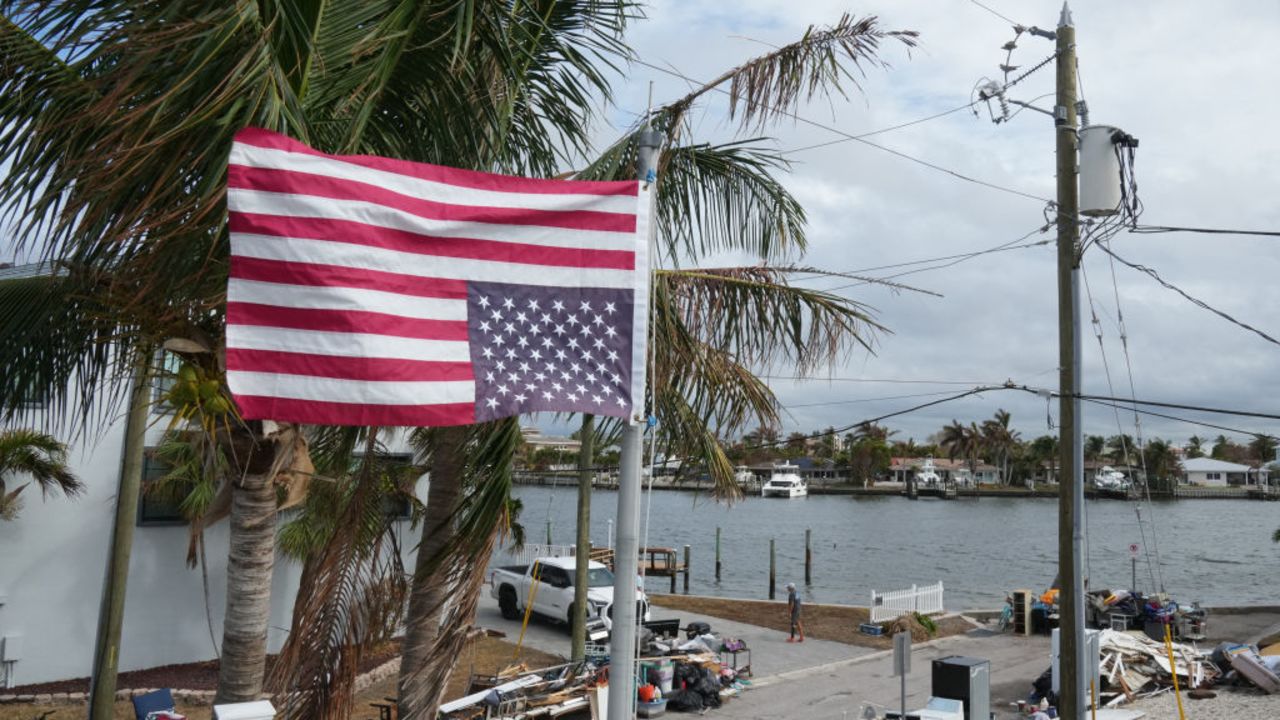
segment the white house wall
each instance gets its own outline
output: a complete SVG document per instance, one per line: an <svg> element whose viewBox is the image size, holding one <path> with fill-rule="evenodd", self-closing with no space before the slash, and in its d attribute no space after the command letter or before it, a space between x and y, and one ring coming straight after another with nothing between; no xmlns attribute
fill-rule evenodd
<svg viewBox="0 0 1280 720"><path fill-rule="evenodd" d="M22 657L13 664L10 686L88 676L91 671L99 607L111 534L124 428L122 420L99 434L95 441L74 447L70 459L75 473L85 482L86 493L73 501L58 495L42 501L37 487L24 491L25 506L17 519L0 523L0 637L21 636ZM188 534L186 526L135 526L119 664L121 671L216 658L210 634L200 570L186 568ZM208 572L208 611L216 640L220 645L226 595L225 583L228 547L228 526L225 521L205 531ZM274 569L268 652L278 652L286 637L301 572L300 564L278 557ZM405 521L397 523L407 568L412 569L416 535ZM148 433L148 446L158 441L166 423L161 420ZM417 490L425 501L425 480Z"/></svg>

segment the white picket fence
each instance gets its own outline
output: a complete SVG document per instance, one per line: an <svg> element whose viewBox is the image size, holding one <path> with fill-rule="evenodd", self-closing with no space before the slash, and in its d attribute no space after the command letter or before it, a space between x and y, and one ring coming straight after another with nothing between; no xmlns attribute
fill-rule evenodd
<svg viewBox="0 0 1280 720"><path fill-rule="evenodd" d="M513 554L505 550L501 551L494 559L496 565L507 565L528 564L538 558L557 557L573 557L576 553L576 545L568 545L537 543L526 543L520 553Z"/></svg>
<svg viewBox="0 0 1280 720"><path fill-rule="evenodd" d="M914 612L925 614L943 611L943 584L940 580L936 585L921 587L914 585L909 589L898 590L880 593L872 589L870 608L871 622L876 623L896 618L905 613Z"/></svg>

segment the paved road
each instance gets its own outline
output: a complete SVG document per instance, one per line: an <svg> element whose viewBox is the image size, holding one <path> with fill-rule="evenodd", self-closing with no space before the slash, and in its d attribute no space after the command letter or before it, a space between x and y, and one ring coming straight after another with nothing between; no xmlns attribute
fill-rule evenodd
<svg viewBox="0 0 1280 720"><path fill-rule="evenodd" d="M870 649L829 641L808 639L803 643L786 643L786 634L765 628L654 606L652 610L652 620L678 619L682 626L694 621L707 622L717 634L723 637L735 637L744 640L751 651L754 676L758 678L863 656L874 651ZM524 645L553 654L567 657L570 650L568 626L534 617L525 632ZM502 619L495 600L486 596L481 599L477 612L478 626L502 631L510 642L519 640L522 622Z"/></svg>

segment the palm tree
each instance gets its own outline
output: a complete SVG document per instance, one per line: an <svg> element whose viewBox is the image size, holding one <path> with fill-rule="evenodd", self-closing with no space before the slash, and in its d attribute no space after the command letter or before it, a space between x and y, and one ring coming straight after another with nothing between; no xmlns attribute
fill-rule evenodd
<svg viewBox="0 0 1280 720"><path fill-rule="evenodd" d="M1252 458L1262 465L1272 462L1276 460L1277 442L1276 437L1265 435L1256 435L1253 440L1249 443L1248 449Z"/></svg>
<svg viewBox="0 0 1280 720"><path fill-rule="evenodd" d="M1203 457L1205 454L1203 448L1205 440L1197 435L1193 435L1188 439L1188 443L1185 447L1186 456L1191 459Z"/></svg>
<svg viewBox="0 0 1280 720"><path fill-rule="evenodd" d="M15 519L22 506L20 495L32 481L39 486L45 498L52 492L60 492L68 497L79 496L84 490L83 483L68 469L66 447L51 435L27 429L0 430L0 521ZM11 479L17 476L27 476L29 481L9 491L6 486L6 477Z"/></svg>
<svg viewBox="0 0 1280 720"><path fill-rule="evenodd" d="M1228 460L1233 453L1233 447L1236 445L1228 438L1224 434L1220 434L1214 441L1210 455L1213 459Z"/></svg>
<svg viewBox="0 0 1280 720"><path fill-rule="evenodd" d="M594 95L609 95L603 68L626 52L620 36L630 10L627 2L485 3L467 0L410 5L376 2L339 5L245 3L211 9L204 4L160 3L123 13L86 1L52 4L20 1L0 27L10 73L0 75L0 157L14 162L0 189L20 243L59 265L48 287L15 289L0 300L0 357L8 372L0 381L0 404L35 389L50 403L88 397L151 342L180 337L216 353L221 344L227 237L221 183L231 133L256 124L299 138L324 151L373 154L538 176L559 173L563 159L584 149ZM876 326L859 305L827 294L793 288L785 278L805 268L754 267L657 273L654 292L655 394L664 444L704 456L719 485L736 487L716 434L752 422L775 425L779 410L770 390L747 370L755 362L778 359L813 369ZM651 121L672 140L661 161L657 211L663 249L672 262L721 249L743 249L769 261L803 248L803 212L773 175L786 161L747 142L715 146L683 141L687 111L698 97L721 84L731 84L732 107L746 123L770 119L804 98L853 78L840 60L874 64L880 40L913 36L880 31L873 20L843 20L735 70L659 111ZM455 646L476 589L466 571L483 553L509 506L496 494L503 484L467 491L472 478L504 475L500 451L483 468L441 452L518 437L505 422L481 437L462 429L432 432L432 489L462 500L430 502L423 533L442 553L421 553L413 583L402 677L401 717L429 716L453 652L421 652L422 643L446 651ZM300 430L233 424L218 440L237 450L231 501L233 544L226 635L246 638L244 656L225 653L220 698L246 699L262 686L258 638L264 635L272 530L271 482L306 450ZM629 134L581 173L582 177L633 177L634 148ZM438 628L430 595L441 576L459 591ZM120 399L118 389L98 403L84 403L81 422Z"/></svg>
<svg viewBox="0 0 1280 720"><path fill-rule="evenodd" d="M1033 440L1030 447L1030 453L1037 466L1041 466L1044 462L1048 462L1050 476L1056 476L1059 453L1059 437L1051 435L1044 435Z"/></svg>
<svg viewBox="0 0 1280 720"><path fill-rule="evenodd" d="M1103 436L1095 435L1087 435L1084 440L1084 460L1091 462L1095 462L1099 460L1104 456L1106 449L1106 440Z"/></svg>
<svg viewBox="0 0 1280 720"><path fill-rule="evenodd" d="M1147 441L1143 449L1143 456L1145 465L1149 473L1156 481L1156 487L1167 491L1172 489L1176 483L1175 477L1180 471L1179 462L1171 444L1159 438L1154 438Z"/></svg>
<svg viewBox="0 0 1280 720"><path fill-rule="evenodd" d="M1009 470L1009 460L1012 452L1019 440L1019 433L1010 427L1011 414L1003 409L998 409L993 418L984 422L981 429L983 445L988 449L996 453L1001 469L1001 482L1007 485L1010 481Z"/></svg>
<svg viewBox="0 0 1280 720"><path fill-rule="evenodd" d="M966 459L972 477L976 477L976 468L979 455L985 447L984 438L982 432L975 423L965 425L955 420L949 425L943 427L939 444L940 449L946 452L949 459L953 460L959 457Z"/></svg>

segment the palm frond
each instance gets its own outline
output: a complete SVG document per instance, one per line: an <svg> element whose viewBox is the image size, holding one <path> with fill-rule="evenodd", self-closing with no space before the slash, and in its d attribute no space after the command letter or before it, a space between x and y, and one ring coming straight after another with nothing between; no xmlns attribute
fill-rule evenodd
<svg viewBox="0 0 1280 720"><path fill-rule="evenodd" d="M67 450L64 444L51 435L28 429L0 430L0 495L4 495L5 479L15 475L27 476L41 488L42 493L46 496L53 491L59 491L68 497L74 497L84 492L84 483L67 467ZM18 490L13 490L12 494L15 498Z"/></svg>

